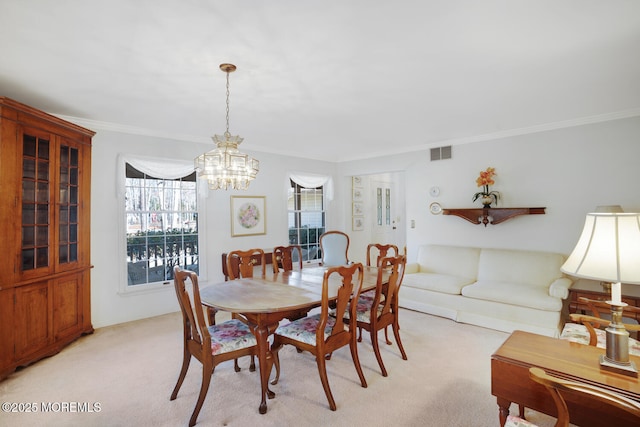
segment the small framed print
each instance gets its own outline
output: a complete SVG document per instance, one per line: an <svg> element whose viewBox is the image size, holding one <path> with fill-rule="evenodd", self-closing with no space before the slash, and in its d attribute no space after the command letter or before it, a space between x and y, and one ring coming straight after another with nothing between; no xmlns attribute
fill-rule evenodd
<svg viewBox="0 0 640 427"><path fill-rule="evenodd" d="M363 189L361 188L353 188L352 193L352 198L353 202L359 202L363 201L364 198L363 193Z"/></svg>
<svg viewBox="0 0 640 427"><path fill-rule="evenodd" d="M266 196L231 196L231 233L232 237L257 235L262 235L266 234Z"/></svg>
<svg viewBox="0 0 640 427"><path fill-rule="evenodd" d="M363 203L361 202L353 202L353 206L352 213L353 216L362 216L364 213Z"/></svg>
<svg viewBox="0 0 640 427"><path fill-rule="evenodd" d="M359 217L354 216L352 219L352 230L355 231L362 231L364 228L364 217Z"/></svg>
<svg viewBox="0 0 640 427"><path fill-rule="evenodd" d="M352 184L353 188L362 188L362 177L358 176L353 176L352 179Z"/></svg>

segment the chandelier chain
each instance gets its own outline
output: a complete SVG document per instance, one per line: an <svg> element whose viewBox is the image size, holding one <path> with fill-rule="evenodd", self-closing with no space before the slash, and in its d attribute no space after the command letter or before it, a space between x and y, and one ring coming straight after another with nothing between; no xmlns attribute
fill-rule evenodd
<svg viewBox="0 0 640 427"><path fill-rule="evenodd" d="M225 135L227 138L230 136L229 127L229 110L230 112L229 103L229 97L230 93L229 84L229 71L227 71L226 74L226 130Z"/></svg>

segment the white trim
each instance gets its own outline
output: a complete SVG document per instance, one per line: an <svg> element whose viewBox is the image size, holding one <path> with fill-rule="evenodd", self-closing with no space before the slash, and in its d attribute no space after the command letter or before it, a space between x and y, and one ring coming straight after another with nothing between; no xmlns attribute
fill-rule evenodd
<svg viewBox="0 0 640 427"><path fill-rule="evenodd" d="M338 163L380 157L388 155L423 151L433 147L445 145L458 145L485 141L535 133L546 131L579 126L640 116L640 107L626 110L576 118L561 121L545 123L526 127L509 129L502 131L470 136L466 137L440 140L418 145L402 147L394 144L387 150L382 150L375 152L366 152L356 158L341 158L333 163ZM154 137L160 138L211 144L210 137L174 134L151 129L118 124L50 113L55 116L73 123L95 130L102 130ZM267 150L260 148L255 148L245 145L245 148L255 151L281 155L291 156L291 152L279 150ZM322 160L314 157L306 157L311 159Z"/></svg>

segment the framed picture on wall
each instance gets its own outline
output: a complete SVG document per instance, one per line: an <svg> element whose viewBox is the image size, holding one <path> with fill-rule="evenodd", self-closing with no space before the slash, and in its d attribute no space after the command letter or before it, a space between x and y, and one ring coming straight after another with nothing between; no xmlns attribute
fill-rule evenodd
<svg viewBox="0 0 640 427"><path fill-rule="evenodd" d="M352 227L353 231L362 231L364 228L364 217L352 217Z"/></svg>
<svg viewBox="0 0 640 427"><path fill-rule="evenodd" d="M266 234L266 196L231 196L231 233L232 237L244 236L261 235Z"/></svg>
<svg viewBox="0 0 640 427"><path fill-rule="evenodd" d="M355 216L361 216L364 214L364 210L363 203L361 202L353 202L353 206L352 215Z"/></svg>
<svg viewBox="0 0 640 427"><path fill-rule="evenodd" d="M353 176L352 179L352 184L353 188L362 188L362 177L358 176Z"/></svg>
<svg viewBox="0 0 640 427"><path fill-rule="evenodd" d="M352 198L354 202L359 202L363 201L364 196L363 195L363 189L361 188L353 188L352 191Z"/></svg>

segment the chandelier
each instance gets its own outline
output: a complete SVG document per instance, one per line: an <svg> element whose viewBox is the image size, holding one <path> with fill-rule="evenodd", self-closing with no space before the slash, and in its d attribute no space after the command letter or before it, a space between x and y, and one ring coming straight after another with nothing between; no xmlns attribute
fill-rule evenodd
<svg viewBox="0 0 640 427"><path fill-rule="evenodd" d="M259 169L259 161L238 150L238 146L244 139L238 135L231 135L229 131L229 73L236 71L236 66L232 64L221 64L220 69L226 73L226 132L222 135L214 135L213 140L216 145L216 148L195 158L195 168L200 178L207 180L209 188L213 190L222 189L229 189L244 190L248 189L250 182L255 179Z"/></svg>

